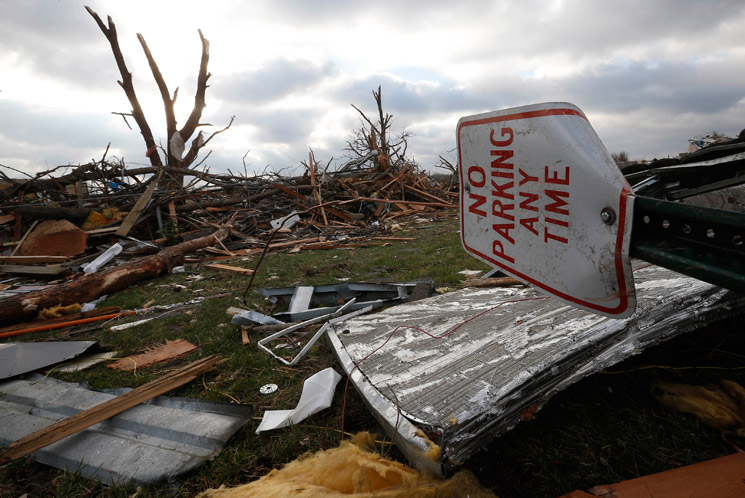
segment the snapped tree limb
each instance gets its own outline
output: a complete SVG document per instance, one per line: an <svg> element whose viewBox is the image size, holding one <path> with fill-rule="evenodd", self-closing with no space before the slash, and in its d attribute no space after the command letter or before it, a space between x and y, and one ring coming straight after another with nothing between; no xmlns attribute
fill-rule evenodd
<svg viewBox="0 0 745 498"><path fill-rule="evenodd" d="M182 263L186 254L209 246L226 237L228 233L228 226L218 230L210 235L165 248L156 254L131 261L103 272L83 275L74 280L49 288L25 294L10 296L0 300L0 323L9 324L16 321L34 318L40 310L60 304L66 306L75 303L83 303L128 287L142 280L153 278L172 269L176 265Z"/></svg>

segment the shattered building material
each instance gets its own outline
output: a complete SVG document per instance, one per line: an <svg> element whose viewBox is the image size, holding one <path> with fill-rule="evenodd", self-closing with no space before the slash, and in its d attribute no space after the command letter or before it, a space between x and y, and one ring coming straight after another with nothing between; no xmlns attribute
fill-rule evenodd
<svg viewBox="0 0 745 498"><path fill-rule="evenodd" d="M121 371L131 371L152 365L158 363L169 361L185 356L199 348L185 339L178 339L172 341L166 340L165 344L149 348L143 353L122 358L112 363L105 365L109 368Z"/></svg>
<svg viewBox="0 0 745 498"><path fill-rule="evenodd" d="M128 287L141 280L155 277L165 272L182 261L186 253L211 245L215 240L227 236L227 229L222 228L209 235L166 248L154 255L130 261L105 272L81 276L77 279L35 292L28 293L23 295L0 298L0 321L8 323L33 316L41 309L59 304L66 305L76 302L85 302L90 301L104 294L110 294L115 291Z"/></svg>
<svg viewBox="0 0 745 498"><path fill-rule="evenodd" d="M17 255L26 256L74 256L85 252L88 235L82 230L68 221L64 220L53 221L49 220L41 223L32 230L18 248Z"/></svg>
<svg viewBox="0 0 745 498"><path fill-rule="evenodd" d="M468 471L461 471L445 481L417 471L399 462L387 458L372 450L376 444L370 433L359 433L350 441L342 441L339 447L320 451L291 462L279 470L275 470L256 481L232 488L222 487L208 490L198 495L198 498L262 498L270 496L291 496L301 498L339 498L348 496L359 498L407 498L411 497L430 498L496 498L493 493L479 484L477 479Z"/></svg>
<svg viewBox="0 0 745 498"><path fill-rule="evenodd" d="M220 452L230 437L252 418L254 412L252 406L160 396L32 453L32 458L36 461L110 484L125 484L129 483L150 484L173 479L200 466ZM11 381L0 384L0 441L6 444L82 410L117 398L122 392L112 394L88 390L78 385L46 377L38 376L30 379Z"/></svg>
<svg viewBox="0 0 745 498"><path fill-rule="evenodd" d="M176 388L189 382L199 375L212 369L221 359L216 356L210 356L189 364L178 370L147 383L120 396L105 401L73 414L55 423L50 422L40 424L43 428L23 434L0 451L0 463L21 458L49 445L112 417L147 400Z"/></svg>
<svg viewBox="0 0 745 498"><path fill-rule="evenodd" d="M392 307L375 314L354 318L330 329L329 336L343 367L382 425L414 466L444 472L463 462L493 438L515 426L524 414L539 409L551 396L584 377L615 364L653 344L731 316L745 313L745 297L656 266L637 267L635 274L640 301L635 315L621 321L583 312L547 298L532 288L466 289L412 303ZM429 447L421 435L423 429L441 449L441 458L432 463L424 456Z"/></svg>
<svg viewBox="0 0 745 498"><path fill-rule="evenodd" d="M122 252L123 248L119 243L115 243L90 263L86 264L83 270L85 274L95 273L102 267L112 260L116 256Z"/></svg>
<svg viewBox="0 0 745 498"><path fill-rule="evenodd" d="M304 381L302 393L295 409L289 410L267 410L264 414L260 424L256 431L257 435L262 432L297 424L314 414L331 406L336 386L342 377L333 368L329 367L311 376Z"/></svg>
<svg viewBox="0 0 745 498"><path fill-rule="evenodd" d="M351 282L336 284L263 289L257 289L258 294L268 298L272 303L290 303L290 309L286 312L275 313L274 317L283 321L294 322L307 320L338 311L340 304L355 298L357 303L349 310L355 310L370 306L382 306L407 301L415 288L420 287L420 292L424 292L421 287L426 286L428 295L434 293L434 284L431 280L424 282L390 283L357 283Z"/></svg>
<svg viewBox="0 0 745 498"><path fill-rule="evenodd" d="M287 327L258 341L258 347L288 366L294 365L298 362L326 331L332 322L336 323L367 312L371 310L371 306L366 307L356 311L346 316L342 316L345 311L353 309L356 300L353 298L333 312L312 318L307 320ZM270 342L282 337L286 336L290 333L319 322L328 320L305 344L299 353L291 360L287 360L276 354L267 346Z"/></svg>
<svg viewBox="0 0 745 498"><path fill-rule="evenodd" d="M80 355L97 345L96 341L65 341L60 342L12 343L0 343L0 379L6 379L65 361Z"/></svg>

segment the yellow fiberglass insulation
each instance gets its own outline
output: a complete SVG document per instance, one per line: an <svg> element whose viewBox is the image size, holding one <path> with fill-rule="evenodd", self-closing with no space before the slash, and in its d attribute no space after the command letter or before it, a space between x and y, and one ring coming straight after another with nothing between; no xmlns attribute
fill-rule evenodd
<svg viewBox="0 0 745 498"><path fill-rule="evenodd" d="M301 457L289 463L279 470L275 469L257 481L233 488L222 487L205 491L197 498L236 498L263 497L331 498L351 496L363 498L402 498L406 497L443 498L469 497L474 498L496 498L493 493L480 485L474 476L466 471L459 472L446 481L420 473L403 464L385 458L376 453L369 452L350 442L344 440L339 447Z"/></svg>
<svg viewBox="0 0 745 498"><path fill-rule="evenodd" d="M745 389L734 381L720 380L721 386L713 386L707 387L676 384L659 383L655 385L655 393L658 399L665 405L683 412L694 414L705 423L715 428L725 431L733 431L741 437L745 436Z"/></svg>

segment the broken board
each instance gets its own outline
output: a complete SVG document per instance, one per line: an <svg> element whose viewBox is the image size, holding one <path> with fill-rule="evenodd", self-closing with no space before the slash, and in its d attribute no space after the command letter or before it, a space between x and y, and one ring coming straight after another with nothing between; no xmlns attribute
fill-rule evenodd
<svg viewBox="0 0 745 498"><path fill-rule="evenodd" d="M453 465L459 465L495 437L517 425L522 415L539 409L548 398L582 378L617 363L641 350L678 334L698 329L716 320L745 313L745 296L651 265L636 270L637 310L630 318L617 320L573 308L532 288L466 289L398 306L373 314L354 318L333 327L328 333L340 362L384 428L415 467L437 473L447 473ZM442 456L434 462L424 455L433 443L440 446Z"/></svg>

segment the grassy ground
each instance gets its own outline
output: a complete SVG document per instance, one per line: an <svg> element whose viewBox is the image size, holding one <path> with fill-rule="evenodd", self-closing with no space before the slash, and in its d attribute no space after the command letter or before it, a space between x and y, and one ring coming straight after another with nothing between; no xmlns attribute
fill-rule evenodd
<svg viewBox="0 0 745 498"><path fill-rule="evenodd" d="M557 496L575 489L627 479L733 452L731 446L715 431L698 423L693 417L672 412L658 404L650 392L654 379L699 383L723 377L742 382L743 339L736 333L736 324L724 323L711 330L657 346L613 369L622 373L593 375L553 398L533 421L519 425L469 462L468 466L500 496ZM289 369L258 350L255 344L263 335L251 333L251 344L243 346L239 328L230 324L226 309L239 303L249 278L188 266L186 271L145 282L108 298L104 305L138 309L153 300L157 305L183 302L202 295L207 299L195 308L124 331L112 332L106 329L26 335L23 340L94 340L124 356L172 339L184 338L199 346L199 351L170 365L139 369L136 373L116 372L102 366L80 373L51 375L66 381L88 381L93 388L136 387L201 356L218 354L228 359L213 372L169 394L224 401L230 398L254 406L258 418L267 409L285 409L295 407L305 378L328 366L338 367L328 344L321 340L297 366ZM453 212L435 216L428 222L407 221L391 236L416 237L416 242L393 242L389 245L349 249L270 254L265 259L254 282L254 288L335 283L341 279L353 281L409 281L432 278L437 288L458 288L465 277L457 272L466 269L486 270L486 266L465 254L459 244L457 217ZM241 429L218 456L174 486L141 489L138 496L190 496L206 488L243 483L259 477L303 453L336 446L340 438L342 396L339 388L332 407L310 418L302 425L255 436L258 419ZM0 467L0 496L131 496L134 488L110 487L27 460L23 460ZM379 431L378 425L354 390L349 390L344 429ZM247 295L249 307L267 313L279 311L251 290ZM280 389L272 395L261 395L258 388L267 383L277 383ZM256 260L232 260L229 264L253 268ZM690 369L646 368L655 365L696 368ZM186 286L180 292L173 284ZM389 455L400 457L394 448ZM725 370L697 368L711 366Z"/></svg>

